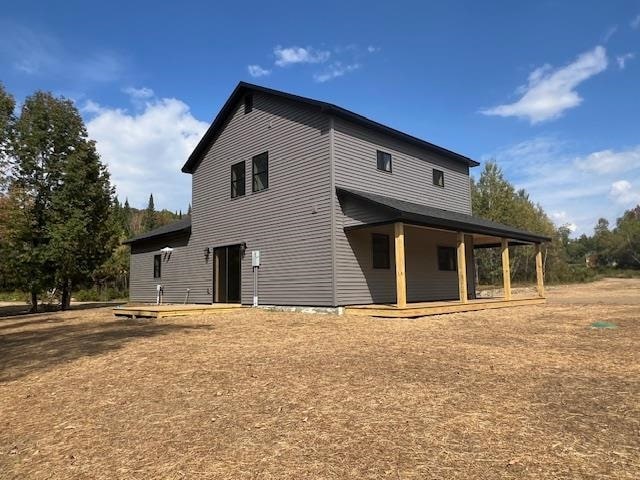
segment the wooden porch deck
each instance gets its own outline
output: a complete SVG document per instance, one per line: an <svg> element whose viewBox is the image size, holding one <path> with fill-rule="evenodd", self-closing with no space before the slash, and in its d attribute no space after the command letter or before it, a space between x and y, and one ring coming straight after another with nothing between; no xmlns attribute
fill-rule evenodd
<svg viewBox="0 0 640 480"><path fill-rule="evenodd" d="M141 305L131 305L129 304L120 306L113 309L114 315L132 318L159 318L177 316L184 316L214 313L216 314L237 311L245 307L239 304L216 303L218 304L169 304L157 305L153 304Z"/></svg>
<svg viewBox="0 0 640 480"><path fill-rule="evenodd" d="M473 311L521 306L542 304L546 303L546 299L542 297L524 297L510 299L498 298L470 299L467 304L459 301L441 301L414 303L409 303L405 306L398 307L396 304L380 304L358 305L349 306L345 307L345 314L354 315L397 318L410 318L424 316Z"/></svg>

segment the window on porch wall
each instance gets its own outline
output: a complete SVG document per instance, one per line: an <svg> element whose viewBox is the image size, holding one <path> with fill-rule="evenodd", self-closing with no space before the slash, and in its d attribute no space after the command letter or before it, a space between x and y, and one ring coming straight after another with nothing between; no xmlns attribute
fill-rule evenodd
<svg viewBox="0 0 640 480"><path fill-rule="evenodd" d="M437 246L438 266L438 270L443 271L457 271L457 256L455 247Z"/></svg>

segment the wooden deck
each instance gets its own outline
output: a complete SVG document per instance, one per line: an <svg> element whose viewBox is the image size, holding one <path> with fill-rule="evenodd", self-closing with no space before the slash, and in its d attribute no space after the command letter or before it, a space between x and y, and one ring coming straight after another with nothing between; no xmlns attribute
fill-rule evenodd
<svg viewBox="0 0 640 480"><path fill-rule="evenodd" d="M399 318L410 318L424 316L473 311L521 306L542 304L546 303L546 299L541 297L525 297L521 298L512 298L508 300L501 298L475 299L469 300L467 304L459 301L440 301L432 302L410 303L405 306L399 307L394 304L383 304L355 305L345 307L345 314L367 316Z"/></svg>
<svg viewBox="0 0 640 480"><path fill-rule="evenodd" d="M217 304L174 304L154 305L150 304L146 305L124 305L113 309L114 315L132 318L159 318L177 316L183 316L205 314L215 314L226 313L239 310L245 308L240 304L225 304L219 303Z"/></svg>

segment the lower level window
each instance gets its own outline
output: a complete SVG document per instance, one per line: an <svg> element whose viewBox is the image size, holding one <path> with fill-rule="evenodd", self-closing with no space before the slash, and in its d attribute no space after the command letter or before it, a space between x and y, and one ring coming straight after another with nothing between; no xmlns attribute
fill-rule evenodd
<svg viewBox="0 0 640 480"><path fill-rule="evenodd" d="M374 234L372 236L372 250L373 268L380 269L390 269L390 263L389 236L384 234Z"/></svg>
<svg viewBox="0 0 640 480"><path fill-rule="evenodd" d="M448 247L440 246L437 248L438 262L438 269L442 271L455 271L456 269L457 258L456 257L456 249L453 247Z"/></svg>
<svg viewBox="0 0 640 480"><path fill-rule="evenodd" d="M161 278L161 256L160 254L156 254L155 256L154 254L154 278Z"/></svg>

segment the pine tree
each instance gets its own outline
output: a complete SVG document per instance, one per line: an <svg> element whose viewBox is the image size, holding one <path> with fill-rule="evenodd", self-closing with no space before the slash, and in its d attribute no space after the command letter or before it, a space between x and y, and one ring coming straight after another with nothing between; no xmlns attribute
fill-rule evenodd
<svg viewBox="0 0 640 480"><path fill-rule="evenodd" d="M189 204L187 214L187 216L191 216L192 212L192 207L190 202Z"/></svg>
<svg viewBox="0 0 640 480"><path fill-rule="evenodd" d="M126 197L124 205L122 209L123 225L125 236L127 238L131 236L132 232L131 222L132 214L131 208L128 201Z"/></svg>
<svg viewBox="0 0 640 480"><path fill-rule="evenodd" d="M92 141L83 141L67 159L63 167L64 181L53 193L50 224L48 228L50 237L49 258L55 265L55 279L62 291L62 309L69 307L72 286L91 279L92 274L111 254L116 244L119 220L114 214L112 197L113 191L109 181L109 175L99 158Z"/></svg>
<svg viewBox="0 0 640 480"><path fill-rule="evenodd" d="M54 275L55 268L48 254L50 236L49 227L53 193L64 180L62 172L64 163L86 135L81 118L71 101L56 98L47 92L36 92L25 100L20 115L16 123L12 146L13 160L11 170L12 179L10 188L16 205L9 224L11 248L7 261L11 266L17 287L30 292L32 310L37 310L37 295L55 284Z"/></svg>
<svg viewBox="0 0 640 480"><path fill-rule="evenodd" d="M112 195L107 172L100 162L93 143L89 141L82 118L72 102L45 92L37 92L25 100L20 116L16 123L12 146L11 184L9 189L13 202L8 223L7 234L9 246L5 260L13 272L15 286L29 292L33 311L37 310L37 298L46 288L59 287L63 292L63 308L68 307L71 284L89 278L94 267L104 260L104 249L110 249L110 219Z"/></svg>
<svg viewBox="0 0 640 480"><path fill-rule="evenodd" d="M152 230L158 226L158 217L155 209L153 195L151 193L147 207L143 215L142 222L142 228L143 232Z"/></svg>

